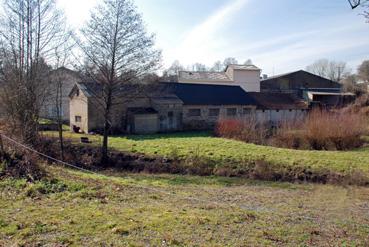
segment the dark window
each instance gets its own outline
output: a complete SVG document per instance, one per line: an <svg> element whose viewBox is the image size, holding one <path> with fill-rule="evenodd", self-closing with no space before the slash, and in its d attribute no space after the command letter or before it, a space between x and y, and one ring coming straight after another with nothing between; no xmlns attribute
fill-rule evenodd
<svg viewBox="0 0 369 247"><path fill-rule="evenodd" d="M277 109L276 112L279 112L279 109Z"/></svg>
<svg viewBox="0 0 369 247"><path fill-rule="evenodd" d="M82 117L80 116L75 116L75 122L82 122Z"/></svg>
<svg viewBox="0 0 369 247"><path fill-rule="evenodd" d="M248 115L252 113L252 109L250 108L244 108L243 110L243 114L246 115Z"/></svg>
<svg viewBox="0 0 369 247"><path fill-rule="evenodd" d="M201 115L201 109L189 109L188 114L189 117L200 117Z"/></svg>
<svg viewBox="0 0 369 247"><path fill-rule="evenodd" d="M209 109L209 116L211 117L215 117L219 116L220 112L220 109L218 108L211 108L213 109Z"/></svg>
<svg viewBox="0 0 369 247"><path fill-rule="evenodd" d="M237 114L237 108L227 108L227 116L236 116Z"/></svg>
<svg viewBox="0 0 369 247"><path fill-rule="evenodd" d="M292 109L289 109L289 112L292 112Z"/></svg>
<svg viewBox="0 0 369 247"><path fill-rule="evenodd" d="M77 89L76 92L76 96L79 96L79 89Z"/></svg>

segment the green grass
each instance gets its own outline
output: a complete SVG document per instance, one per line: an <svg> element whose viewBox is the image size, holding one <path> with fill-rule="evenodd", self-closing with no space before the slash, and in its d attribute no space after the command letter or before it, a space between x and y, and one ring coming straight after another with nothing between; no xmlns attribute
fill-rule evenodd
<svg viewBox="0 0 369 247"><path fill-rule="evenodd" d="M180 176L170 175L118 174L108 170L104 176L86 174L66 169L48 166L47 169L54 180L46 180L31 184L23 180L8 179L0 181L0 246L62 246L225 246L369 246L369 220L368 213L369 188L359 187L341 187L329 185L298 184L263 182L252 181L239 178Z"/></svg>
<svg viewBox="0 0 369 247"><path fill-rule="evenodd" d="M320 170L325 170L348 173L354 170L359 170L369 174L369 150L367 147L351 151L310 151L285 149L244 143L239 141L211 137L209 133L202 132L196 133L183 133L156 135L132 136L114 136L109 138L109 146L114 149L122 151L126 151L151 155L157 155L171 157L175 156L181 158L185 158L193 155L197 155L213 161L219 166L224 166L241 167L251 161L264 160L271 164L287 166L297 166ZM89 136L90 140L96 145L101 143L101 136ZM76 140L80 135L70 133L66 133L65 136Z"/></svg>

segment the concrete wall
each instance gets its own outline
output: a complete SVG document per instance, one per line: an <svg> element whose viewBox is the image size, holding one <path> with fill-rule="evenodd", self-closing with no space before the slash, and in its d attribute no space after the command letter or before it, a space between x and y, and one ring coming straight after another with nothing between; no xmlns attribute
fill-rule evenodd
<svg viewBox="0 0 369 247"><path fill-rule="evenodd" d="M279 122L295 120L302 120L306 115L308 110L258 110L260 109L256 110L256 117L257 121L264 122L270 122L274 124L276 124Z"/></svg>
<svg viewBox="0 0 369 247"><path fill-rule="evenodd" d="M260 92L260 70L234 70L233 74L234 84L239 85L246 91L249 92Z"/></svg>

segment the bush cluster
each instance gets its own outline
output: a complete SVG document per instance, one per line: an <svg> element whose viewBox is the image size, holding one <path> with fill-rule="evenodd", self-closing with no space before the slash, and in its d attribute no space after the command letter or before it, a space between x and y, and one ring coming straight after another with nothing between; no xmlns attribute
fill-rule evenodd
<svg viewBox="0 0 369 247"><path fill-rule="evenodd" d="M255 120L244 119L220 120L215 131L217 135L222 137L240 140L251 143L272 145L278 147L298 149L327 150L347 150L359 147L363 145L363 141L361 137L368 133L368 123L364 114L348 111L331 111L313 110L303 121L291 121L281 122L278 126L270 127L266 124L257 123Z"/></svg>

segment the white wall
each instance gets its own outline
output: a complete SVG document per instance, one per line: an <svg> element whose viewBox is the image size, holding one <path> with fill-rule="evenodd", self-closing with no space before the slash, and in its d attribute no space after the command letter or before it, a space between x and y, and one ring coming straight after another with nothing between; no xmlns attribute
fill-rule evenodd
<svg viewBox="0 0 369 247"><path fill-rule="evenodd" d="M250 92L260 92L260 75L261 71L259 70L234 70L233 73L234 83L241 86L245 91Z"/></svg>
<svg viewBox="0 0 369 247"><path fill-rule="evenodd" d="M282 121L291 120L301 120L306 116L307 112L306 110L279 110L280 111L274 110L258 110L260 109L256 110L256 117L258 121L263 122L270 122L277 123Z"/></svg>

